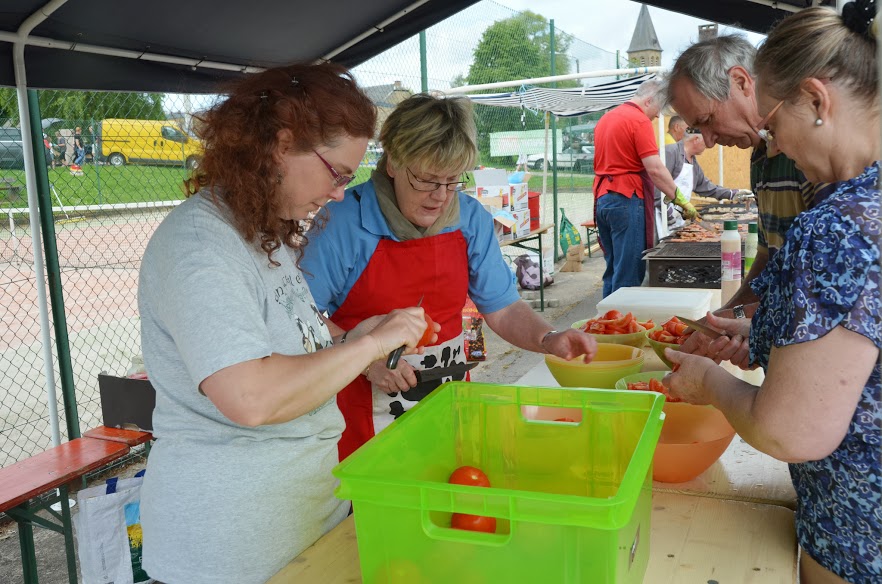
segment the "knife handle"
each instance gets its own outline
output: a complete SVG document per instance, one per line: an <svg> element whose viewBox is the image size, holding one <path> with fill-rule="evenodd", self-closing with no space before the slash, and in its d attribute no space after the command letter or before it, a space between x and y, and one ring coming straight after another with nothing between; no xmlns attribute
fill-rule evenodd
<svg viewBox="0 0 882 584"><path fill-rule="evenodd" d="M403 345L390 353L387 359L386 364L387 369L393 370L397 368L397 365L403 353L406 348L406 345Z"/></svg>

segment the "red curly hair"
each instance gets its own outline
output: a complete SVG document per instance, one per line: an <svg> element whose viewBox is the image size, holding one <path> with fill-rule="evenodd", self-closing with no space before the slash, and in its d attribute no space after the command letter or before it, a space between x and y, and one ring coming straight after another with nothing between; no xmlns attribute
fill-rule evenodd
<svg viewBox="0 0 882 584"><path fill-rule="evenodd" d="M297 64L270 69L237 82L229 88L228 97L197 118L198 134L203 144L204 154L199 166L185 182L187 197L206 187L215 197L220 197L231 212L234 225L245 240L260 245L272 265L281 265L271 257L283 244L296 249L305 246L304 227L300 221L281 219L276 195L278 167L273 155L277 147L279 130L288 129L293 133L297 152L308 152L322 145L329 145L344 136L359 138L372 137L375 131L376 108L356 83L350 72L340 65L325 63L317 65Z"/></svg>

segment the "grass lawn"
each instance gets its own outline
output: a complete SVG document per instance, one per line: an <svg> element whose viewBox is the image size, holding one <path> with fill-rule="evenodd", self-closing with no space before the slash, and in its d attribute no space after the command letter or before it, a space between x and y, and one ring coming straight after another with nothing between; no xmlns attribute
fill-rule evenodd
<svg viewBox="0 0 882 584"><path fill-rule="evenodd" d="M114 204L159 201L182 200L184 196L181 182L188 176L188 172L180 167L129 165L118 167L88 164L83 166L83 176L73 176L67 168L48 169L49 180L64 206ZM563 191L575 189L590 189L594 178L593 174L567 173L560 172L558 176L558 189ZM19 170L0 170L0 178L14 178L20 186L25 184L24 172ZM361 166L352 185L357 185L369 179L373 167ZM542 175L533 174L529 180L529 190L540 191L542 186ZM12 204L16 207L27 207L27 201L23 187L20 198ZM549 192L553 186L550 173L547 182ZM7 207L6 201L0 198L0 207ZM58 202L53 194L52 206L57 206ZM474 186L472 178L469 186Z"/></svg>

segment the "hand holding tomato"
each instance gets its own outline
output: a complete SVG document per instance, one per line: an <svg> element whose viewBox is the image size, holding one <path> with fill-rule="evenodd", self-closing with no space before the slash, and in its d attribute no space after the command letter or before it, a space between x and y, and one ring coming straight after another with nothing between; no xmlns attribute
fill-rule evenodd
<svg viewBox="0 0 882 584"><path fill-rule="evenodd" d="M437 339L436 333L440 332L441 328L440 324L437 323L425 312L424 317L426 324L426 328L422 336L416 345L418 348L428 346L434 343Z"/></svg>

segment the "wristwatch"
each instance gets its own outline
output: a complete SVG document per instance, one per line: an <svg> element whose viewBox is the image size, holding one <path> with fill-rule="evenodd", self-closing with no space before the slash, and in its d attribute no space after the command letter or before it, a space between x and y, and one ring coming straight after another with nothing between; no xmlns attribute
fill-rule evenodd
<svg viewBox="0 0 882 584"><path fill-rule="evenodd" d="M746 318L746 314L744 310L744 304L733 306L732 310L735 318L741 319Z"/></svg>

